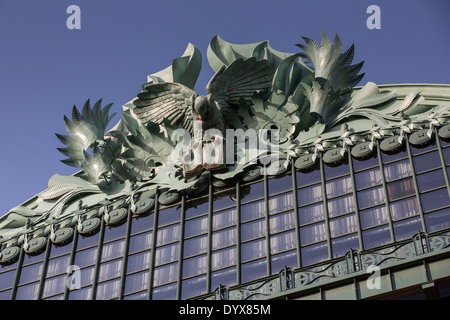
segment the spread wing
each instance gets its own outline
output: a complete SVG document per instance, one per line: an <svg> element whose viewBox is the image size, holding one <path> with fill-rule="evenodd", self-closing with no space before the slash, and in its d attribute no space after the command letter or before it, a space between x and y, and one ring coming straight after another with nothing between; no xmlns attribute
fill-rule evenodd
<svg viewBox="0 0 450 320"><path fill-rule="evenodd" d="M144 123L150 121L161 124L164 118L168 119L172 125L178 124L187 130L192 132L193 118L193 102L198 93L185 86L177 83L166 82L168 83L159 83L146 85L143 91L137 95L137 99L133 101L135 107L133 111L140 120Z"/></svg>
<svg viewBox="0 0 450 320"><path fill-rule="evenodd" d="M225 106L227 104L239 104L240 98L244 99L247 103L251 103L251 98L255 91L263 90L271 86L273 75L273 69L269 65L267 60L260 60L258 61L253 57L245 60L241 58L234 61L227 67L223 66L214 76L210 81L206 89L216 101L218 101L221 106Z"/></svg>

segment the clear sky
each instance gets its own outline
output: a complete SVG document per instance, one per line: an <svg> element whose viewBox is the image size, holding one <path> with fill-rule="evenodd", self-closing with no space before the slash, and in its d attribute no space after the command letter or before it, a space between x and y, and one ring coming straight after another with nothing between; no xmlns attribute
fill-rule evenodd
<svg viewBox="0 0 450 320"><path fill-rule="evenodd" d="M73 104L80 108L88 98L93 102L103 97L103 105L113 102L112 112L119 112L111 124L118 123L123 104L135 97L148 75L159 71L170 65L173 59L181 56L189 42L197 46L203 54L203 66L196 88L199 93L205 93L205 87L213 73L206 60L206 50L211 39L217 34L228 42L243 44L268 40L274 49L285 52L299 52L296 43L303 43L302 35L319 41L321 29L331 38L338 32L345 50L354 42L356 49L354 62L365 61L362 71L366 74L360 85L370 81L380 84L407 83L450 83L450 0L415 1L411 0L324 0L320 1L284 0L168 0L164 1L148 0L110 1L100 0L0 0L0 134L1 140L0 173L0 216L46 188L49 179L53 174L70 175L78 171L60 162L65 157L55 148L63 146L54 133L66 134L63 122L63 115L71 116ZM70 16L66 11L71 4L81 8L81 30L69 30L65 23ZM366 22L370 15L366 11L370 5L378 5L381 10L381 29L367 29Z"/></svg>

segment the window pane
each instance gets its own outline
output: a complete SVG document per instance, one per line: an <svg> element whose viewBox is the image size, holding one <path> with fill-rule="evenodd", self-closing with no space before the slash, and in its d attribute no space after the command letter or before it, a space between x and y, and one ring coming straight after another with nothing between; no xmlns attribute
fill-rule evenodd
<svg viewBox="0 0 450 320"><path fill-rule="evenodd" d="M394 223L394 229L395 237L396 241L411 238L413 235L422 230L420 219L419 217L415 217L410 219L404 220Z"/></svg>
<svg viewBox="0 0 450 320"><path fill-rule="evenodd" d="M131 233L132 234L134 234L142 231L147 230L153 229L154 218L154 214L149 214L151 215L136 218L132 220Z"/></svg>
<svg viewBox="0 0 450 320"><path fill-rule="evenodd" d="M236 267L232 267L232 268L225 269L213 272L212 271L211 282L211 289L214 290L220 286L218 285L229 286L236 284Z"/></svg>
<svg viewBox="0 0 450 320"><path fill-rule="evenodd" d="M235 244L236 242L236 228L230 228L228 229L223 230L216 232L214 232L212 236L212 244L213 250L230 245Z"/></svg>
<svg viewBox="0 0 450 320"><path fill-rule="evenodd" d="M311 172L304 172L306 173L300 172L296 172L296 177L297 187L308 185L317 182L321 181L321 177L320 170L315 170Z"/></svg>
<svg viewBox="0 0 450 320"><path fill-rule="evenodd" d="M299 205L303 205L322 200L323 198L322 186L319 184L311 186L300 189L297 191L298 197L298 203Z"/></svg>
<svg viewBox="0 0 450 320"><path fill-rule="evenodd" d="M264 181L259 182L248 185L243 186L242 188L245 189L251 189L244 192L243 190L241 193L241 203L250 201L256 199L263 198L264 196Z"/></svg>
<svg viewBox="0 0 450 320"><path fill-rule="evenodd" d="M319 204L315 204L299 208L299 221L300 225L301 225L322 220L324 219L324 207L323 203L317 203Z"/></svg>
<svg viewBox="0 0 450 320"><path fill-rule="evenodd" d="M12 287L14 283L15 273L16 275L16 271L15 269L7 272L1 273L0 274L0 290Z"/></svg>
<svg viewBox="0 0 450 320"><path fill-rule="evenodd" d="M117 280L106 281L108 282L99 283L97 289L97 294L96 299L99 300L104 300L113 298L119 296L120 284L120 279L115 279Z"/></svg>
<svg viewBox="0 0 450 320"><path fill-rule="evenodd" d="M273 216L271 216L269 221L270 229L270 233L274 233L280 231L286 230L287 229L294 228L295 226L294 212L289 212L281 214L280 214Z"/></svg>
<svg viewBox="0 0 450 320"><path fill-rule="evenodd" d="M208 230L208 216L204 216L202 217L193 219L185 221L185 237L189 237L195 235L207 232Z"/></svg>
<svg viewBox="0 0 450 320"><path fill-rule="evenodd" d="M97 252L97 248L95 247L96 248L86 249L82 251L76 252L75 261L75 265L82 267L87 265L94 264L96 261Z"/></svg>
<svg viewBox="0 0 450 320"><path fill-rule="evenodd" d="M344 163L340 165L333 167L326 165L324 167L325 175L325 179L327 180L334 177L345 174L348 174L349 172L349 167L348 163Z"/></svg>
<svg viewBox="0 0 450 320"><path fill-rule="evenodd" d="M176 280L178 271L178 263L174 263L174 264L167 265L155 268L154 271L154 284L152 285L156 286L169 282Z"/></svg>
<svg viewBox="0 0 450 320"><path fill-rule="evenodd" d="M94 267L89 267L80 270L80 285L82 286L92 284L94 277L94 271L95 271Z"/></svg>
<svg viewBox="0 0 450 320"><path fill-rule="evenodd" d="M355 176L355 180L356 188L359 189L376 185L382 183L381 172L380 174L380 170L378 167L372 169L356 173Z"/></svg>
<svg viewBox="0 0 450 320"><path fill-rule="evenodd" d="M125 235L126 230L127 226L127 223L121 224L123 225L112 227L105 227L105 230L103 242L111 241L112 240L126 236Z"/></svg>
<svg viewBox="0 0 450 320"><path fill-rule="evenodd" d="M146 271L141 272L130 275L127 275L125 282L125 293L128 293L136 291L143 290L148 288L149 277L149 273L146 269Z"/></svg>
<svg viewBox="0 0 450 320"><path fill-rule="evenodd" d="M266 255L266 240L264 239L259 239L261 240L257 240L245 243L241 245L241 255L242 261L245 261L264 256Z"/></svg>
<svg viewBox="0 0 450 320"><path fill-rule="evenodd" d="M296 238L295 236L296 234L294 230L291 231L275 235L270 237L270 249L272 254L274 254L278 252L291 249L296 247Z"/></svg>
<svg viewBox="0 0 450 320"><path fill-rule="evenodd" d="M329 198L342 194L347 193L352 191L352 183L350 175L345 177L336 179L329 181L326 182L326 186L327 198Z"/></svg>
<svg viewBox="0 0 450 320"><path fill-rule="evenodd" d="M359 212L360 216L361 227L364 229L370 227L382 224L387 222L387 218L386 207L384 206L379 206L381 207L377 207L365 210L362 210Z"/></svg>
<svg viewBox="0 0 450 320"><path fill-rule="evenodd" d="M384 203L384 195L382 186L380 186L375 188L369 189L362 191L358 191L357 194L358 204L359 208L365 208L370 206L379 204Z"/></svg>
<svg viewBox="0 0 450 320"><path fill-rule="evenodd" d="M123 255L124 249L124 240L118 240L120 241L116 241L106 244L104 244L102 250L102 261L118 257Z"/></svg>
<svg viewBox="0 0 450 320"><path fill-rule="evenodd" d="M185 240L184 243L184 257L186 257L200 253L206 252L208 245L208 239L207 234L203 236L197 237Z"/></svg>
<svg viewBox="0 0 450 320"><path fill-rule="evenodd" d="M447 209L444 209L430 213L425 215L425 219L428 233L429 232L431 232L444 229L450 227L450 211L447 207Z"/></svg>
<svg viewBox="0 0 450 320"><path fill-rule="evenodd" d="M17 290L16 296L16 300L33 300L37 299L37 296L39 288L39 281L27 285L18 287Z"/></svg>
<svg viewBox="0 0 450 320"><path fill-rule="evenodd" d="M87 300L91 299L92 289L92 287L86 287L88 288L84 288L76 290L70 292L69 296L69 300Z"/></svg>
<svg viewBox="0 0 450 320"><path fill-rule="evenodd" d="M357 171L365 169L369 167L376 166L380 165L379 164L379 162L377 156L375 156L369 159L359 160L352 157L353 165L355 171Z"/></svg>
<svg viewBox="0 0 450 320"><path fill-rule="evenodd" d="M290 192L270 198L269 199L269 213L273 213L282 211L293 208L294 206L293 200L293 196L292 192Z"/></svg>
<svg viewBox="0 0 450 320"><path fill-rule="evenodd" d="M352 232L357 230L356 220L354 214L350 214L352 215L348 215L341 217L332 219L330 222L330 229L331 235L332 237L336 237L340 235Z"/></svg>
<svg viewBox="0 0 450 320"><path fill-rule="evenodd" d="M212 270L215 270L224 267L236 264L236 248L234 247L230 247L232 248L228 248L217 251L212 253L211 262L211 266Z"/></svg>
<svg viewBox="0 0 450 320"><path fill-rule="evenodd" d="M416 173L435 168L442 167L442 165L440 159L439 154L437 151L435 151L421 155L413 157L414 166Z"/></svg>
<svg viewBox="0 0 450 320"><path fill-rule="evenodd" d="M71 255L68 255L64 256L48 260L48 264L46 276L50 277L57 274L64 273L65 273L69 264L70 256Z"/></svg>
<svg viewBox="0 0 450 320"><path fill-rule="evenodd" d="M241 275L242 282L245 282L260 278L267 276L267 263L265 259L254 261L248 263L242 264Z"/></svg>
<svg viewBox="0 0 450 320"><path fill-rule="evenodd" d="M261 217L265 215L265 205L264 201L257 201L259 202L255 202L247 204L241 206L241 221L246 221L254 218Z"/></svg>
<svg viewBox="0 0 450 320"><path fill-rule="evenodd" d="M158 220L158 226L161 226L169 224L175 222L180 221L181 215L181 210L178 205L165 209L159 211Z"/></svg>
<svg viewBox="0 0 450 320"><path fill-rule="evenodd" d="M191 297L205 293L206 293L206 276L201 276L199 277L193 278L191 279L183 280L182 285L182 290L181 297L182 299L186 299Z"/></svg>
<svg viewBox="0 0 450 320"><path fill-rule="evenodd" d="M241 225L241 241L243 241L259 237L264 236L266 232L265 220L261 219L261 220L254 221L246 223Z"/></svg>
<svg viewBox="0 0 450 320"><path fill-rule="evenodd" d="M442 169L438 169L427 173L417 175L417 179L419 191L422 192L435 188L445 186L446 182L445 183L444 173Z"/></svg>
<svg viewBox="0 0 450 320"><path fill-rule="evenodd" d="M127 273L129 273L140 270L144 269L148 269L150 267L151 251L145 251L147 252L143 252L136 254L130 255L128 256L127 267Z"/></svg>
<svg viewBox="0 0 450 320"><path fill-rule="evenodd" d="M64 292L66 286L67 276L68 275L64 275L56 277L50 279L46 279L45 282L44 286L43 297L46 297L55 294L59 293Z"/></svg>
<svg viewBox="0 0 450 320"><path fill-rule="evenodd" d="M129 253L131 253L142 250L148 249L152 248L151 247L153 236L153 232L148 232L141 234L130 237L129 248Z"/></svg>
<svg viewBox="0 0 450 320"><path fill-rule="evenodd" d="M110 262L100 264L99 277L99 281L105 280L120 276L122 271L122 259L118 259Z"/></svg>
<svg viewBox="0 0 450 320"><path fill-rule="evenodd" d="M236 209L231 209L223 211L222 211L218 213L214 213L213 216L213 230L224 227L236 224L236 220L237 216L236 213Z"/></svg>
<svg viewBox="0 0 450 320"><path fill-rule="evenodd" d="M192 258L186 259L183 262L183 278L202 273L205 273L207 270L207 257L208 256L205 255L201 256L197 256Z"/></svg>
<svg viewBox="0 0 450 320"><path fill-rule="evenodd" d="M174 225L159 229L157 232L157 245L161 245L170 242L179 240L180 231L180 227L179 224L175 224L177 225Z"/></svg>
<svg viewBox="0 0 450 320"><path fill-rule="evenodd" d="M156 250L155 257L155 265L158 265L166 263L178 259L179 249L179 243L176 243L162 247L157 248Z"/></svg>
<svg viewBox="0 0 450 320"><path fill-rule="evenodd" d="M403 180L402 180L390 183L387 185L387 189L388 197L390 201L403 197L411 195L413 195L415 192L414 184L411 178Z"/></svg>
<svg viewBox="0 0 450 320"><path fill-rule="evenodd" d="M406 177L411 175L411 170L410 166L409 159L405 159L407 160L404 160L385 165L384 168L385 175L386 181L390 181L392 180L401 178Z"/></svg>
<svg viewBox="0 0 450 320"><path fill-rule="evenodd" d="M269 179L268 183L269 189L269 195L274 194L289 190L292 190L292 176L288 174L280 178L275 178Z"/></svg>
<svg viewBox="0 0 450 320"><path fill-rule="evenodd" d="M344 237L336 238L338 239L333 239L332 242L333 256L334 258L343 256L352 249L359 250L359 245L358 238L357 234L351 234Z"/></svg>
<svg viewBox="0 0 450 320"><path fill-rule="evenodd" d="M302 248L301 251L302 265L304 266L316 263L322 261L327 260L328 258L328 247L326 242L322 242L313 245Z"/></svg>
<svg viewBox="0 0 450 320"><path fill-rule="evenodd" d="M415 215L419 213L416 197L411 197L413 198L410 198L395 202L391 203L390 206L391 215L394 221L403 218Z"/></svg>
<svg viewBox="0 0 450 320"><path fill-rule="evenodd" d="M317 242L326 239L326 234L325 225L322 221L322 223L319 223L303 227L300 228L300 239L301 245L310 244L308 243Z"/></svg>
<svg viewBox="0 0 450 320"><path fill-rule="evenodd" d="M273 255L271 258L271 264L272 274L274 274L280 272L285 266L291 268L296 268L297 266L297 252L295 251L291 251L289 252L285 252L277 255Z"/></svg>
<svg viewBox="0 0 450 320"><path fill-rule="evenodd" d="M176 298L176 294L177 284L175 283L176 284L171 284L161 287L153 289L152 294L152 300L175 300Z"/></svg>
<svg viewBox="0 0 450 320"><path fill-rule="evenodd" d="M352 194L341 197L332 199L333 200L328 200L327 206L328 205L329 216L332 217L341 214L353 211L355 210L354 200L353 198L353 194Z"/></svg>
<svg viewBox="0 0 450 320"><path fill-rule="evenodd" d="M22 270L20 278L20 282L21 284L40 279L42 271L43 264L44 263L40 262L35 264L27 266L22 268Z"/></svg>
<svg viewBox="0 0 450 320"><path fill-rule="evenodd" d="M441 189L430 192L423 194L420 196L422 204L422 207L425 212L430 211L430 210L440 208L449 205L450 203L448 192L446 188L442 188L444 189Z"/></svg>
<svg viewBox="0 0 450 320"><path fill-rule="evenodd" d="M191 201L186 203L185 217L186 219L203 214L208 213L209 209L208 197L204 198L199 199L201 200L195 201Z"/></svg>
<svg viewBox="0 0 450 320"><path fill-rule="evenodd" d="M388 225L384 225L379 227L363 231L363 239L364 249L367 249L383 245L391 242L391 238L390 234L389 227Z"/></svg>
<svg viewBox="0 0 450 320"><path fill-rule="evenodd" d="M232 199L232 197L234 198L236 194L235 187L224 192L217 193L214 195L213 210L217 211L221 209L236 206L236 201Z"/></svg>

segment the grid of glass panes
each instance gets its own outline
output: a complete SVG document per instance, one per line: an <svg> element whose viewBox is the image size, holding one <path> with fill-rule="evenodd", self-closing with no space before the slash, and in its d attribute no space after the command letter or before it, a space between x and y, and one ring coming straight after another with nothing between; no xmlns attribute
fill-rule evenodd
<svg viewBox="0 0 450 320"><path fill-rule="evenodd" d="M49 251L33 257L23 253L23 260L0 269L0 299L9 299L13 292L16 299L64 299L67 279L66 269L71 260L81 270L81 288L69 292L68 299L90 299L95 288L95 299L117 299L124 293L124 299L148 299L166 299L187 298L212 291L220 284L230 286L261 278L278 272L285 266L294 268L301 267L343 255L351 249L365 250L411 237L419 231L433 232L450 227L450 199L449 195L450 155L450 143L436 140L433 144L421 149L406 145L405 150L390 156L378 150L372 158L360 161L351 158L345 163L333 168L321 163L318 169L305 173L294 171L279 177L264 177L252 183L240 183L238 198L235 187L214 188L210 196L206 190L201 197L187 198L174 205L167 207L161 205L152 212L113 228L106 226L103 231L88 237L79 236L73 249L71 243L61 247L48 245ZM15 286L16 270L19 266L20 272ZM130 227L130 236L125 231ZM98 245L101 236L100 253Z"/></svg>

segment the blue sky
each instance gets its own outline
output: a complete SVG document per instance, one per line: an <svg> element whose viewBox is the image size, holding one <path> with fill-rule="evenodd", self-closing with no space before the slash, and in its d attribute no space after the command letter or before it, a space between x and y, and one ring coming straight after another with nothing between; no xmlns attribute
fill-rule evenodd
<svg viewBox="0 0 450 320"><path fill-rule="evenodd" d="M206 85L213 73L206 59L207 46L215 34L232 43L251 43L268 40L274 49L285 52L297 52L296 43L303 43L302 35L319 41L321 29L332 39L337 32L346 50L354 42L356 49L354 62L365 61L362 71L366 73L361 85L370 80L378 84L405 83L450 83L450 23L448 18L450 0L411 1L351 0L296 1L278 0L251 0L205 1L201 0L167 1L42 0L38 1L0 0L0 126L1 148L0 216L47 187L48 180L53 174L70 175L78 170L59 162L65 158L56 148L64 146L56 139L55 133L65 134L63 115L71 116L73 104L81 108L88 97L93 103L103 97L103 105L114 102L112 111L120 113L123 104L135 97L148 74L157 72L170 65L173 59L182 55L189 41L197 46L203 54L203 66L196 88L199 93L204 93ZM81 8L81 30L70 30L66 27L67 7L74 4ZM381 29L370 30L366 27L367 7L374 4L381 8ZM111 123L115 124L121 118L118 114Z"/></svg>

